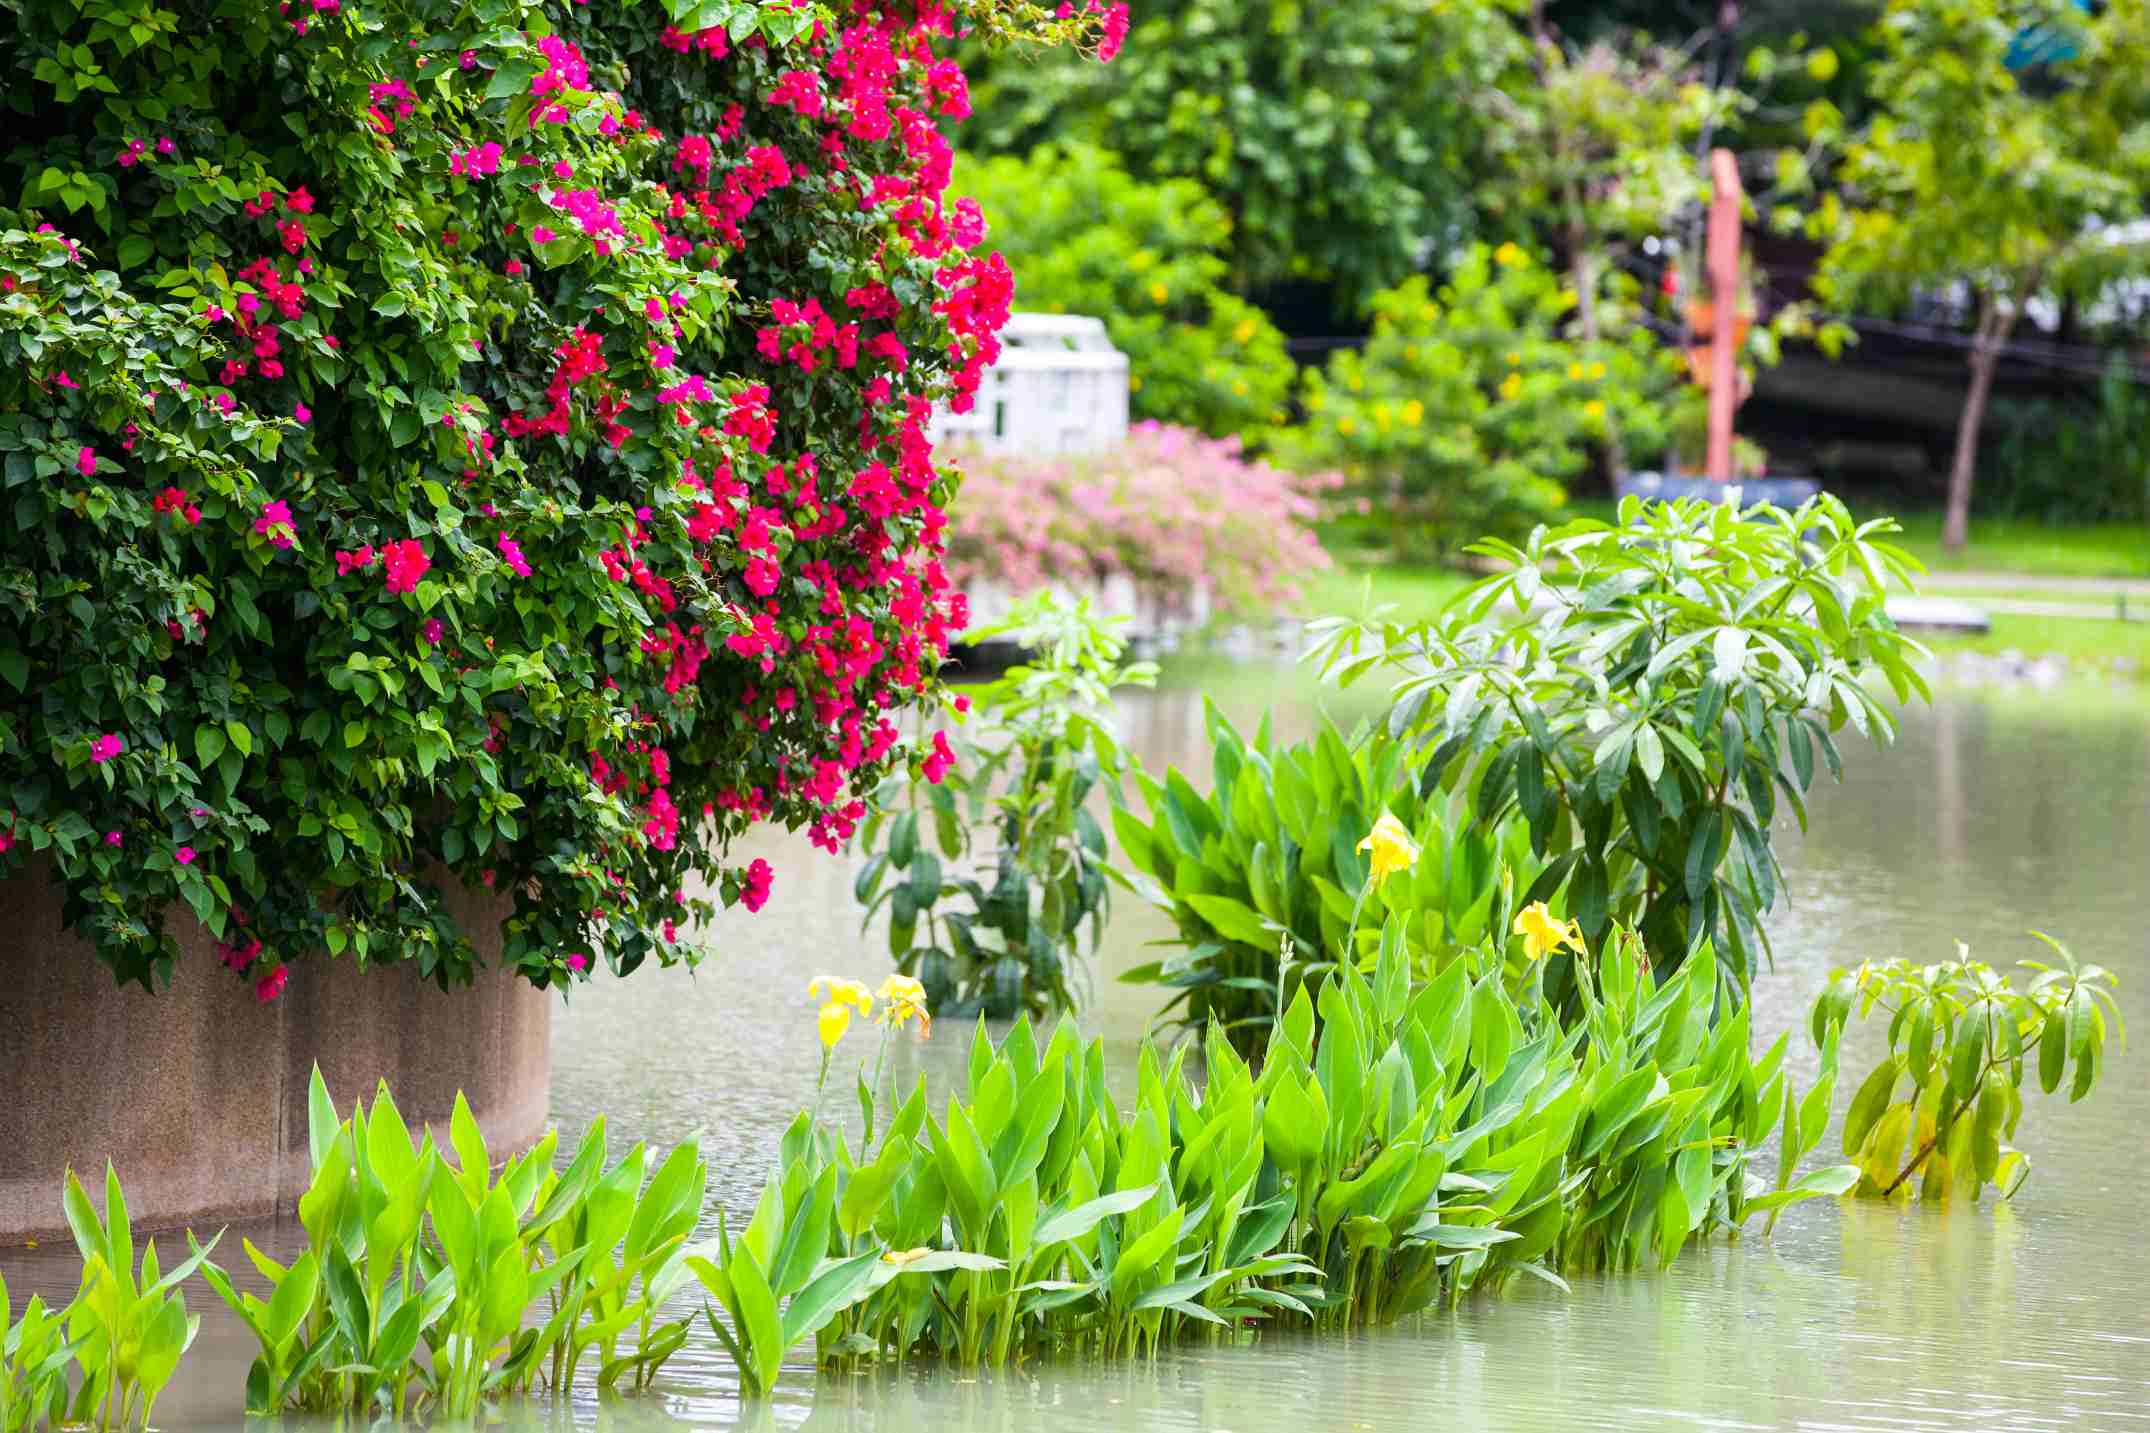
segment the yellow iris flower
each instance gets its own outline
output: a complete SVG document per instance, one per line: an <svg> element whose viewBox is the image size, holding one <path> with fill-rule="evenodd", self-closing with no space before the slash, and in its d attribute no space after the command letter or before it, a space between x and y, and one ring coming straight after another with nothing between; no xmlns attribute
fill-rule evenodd
<svg viewBox="0 0 2150 1433"><path fill-rule="evenodd" d="M1391 813L1384 811L1366 837L1358 844L1357 851L1371 853L1370 878L1377 884L1391 874L1411 867L1418 859L1419 849L1406 828Z"/></svg>
<svg viewBox="0 0 2150 1433"><path fill-rule="evenodd" d="M1523 937L1529 959L1538 960L1555 950L1565 948L1577 954L1585 954L1585 946L1579 926L1571 920L1563 924L1553 917L1543 901L1528 906L1518 913L1513 925L1514 933Z"/></svg>

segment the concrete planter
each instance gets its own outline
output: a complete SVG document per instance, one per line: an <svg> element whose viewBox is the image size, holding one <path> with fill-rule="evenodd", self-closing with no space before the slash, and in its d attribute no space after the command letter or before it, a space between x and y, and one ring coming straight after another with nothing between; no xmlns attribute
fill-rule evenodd
<svg viewBox="0 0 2150 1433"><path fill-rule="evenodd" d="M315 957L293 963L283 996L268 1005L217 964L209 935L183 910L170 918L182 953L171 989L157 995L116 987L109 970L61 922L60 890L35 866L0 883L0 1171L0 1241L60 1235L63 1174L71 1164L95 1188L108 1158L119 1169L136 1228L152 1230L290 1213L308 1180L307 1085L317 1060L340 1110L385 1078L409 1123L433 1122L443 1138L457 1089L464 1091L496 1156L528 1149L544 1131L549 1101L551 996L501 972L484 970L473 987L446 995L406 964L360 972L350 961ZM484 959L495 959L506 898L472 891L453 898Z"/></svg>

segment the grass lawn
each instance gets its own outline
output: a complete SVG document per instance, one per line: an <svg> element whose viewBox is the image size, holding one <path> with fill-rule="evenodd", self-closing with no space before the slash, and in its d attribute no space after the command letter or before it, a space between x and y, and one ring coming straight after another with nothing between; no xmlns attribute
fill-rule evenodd
<svg viewBox="0 0 2150 1433"><path fill-rule="evenodd" d="M2132 523L2058 527L2021 520L1974 519L1968 544L1961 552L1947 552L1940 544L1941 516L1937 512L1900 515L1905 531L1897 540L1938 576L1954 570L2039 576L2150 578L2150 528Z"/></svg>

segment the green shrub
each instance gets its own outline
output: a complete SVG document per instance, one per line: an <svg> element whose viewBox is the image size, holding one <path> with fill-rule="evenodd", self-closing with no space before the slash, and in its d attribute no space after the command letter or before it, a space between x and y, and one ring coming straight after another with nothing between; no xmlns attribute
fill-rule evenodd
<svg viewBox="0 0 2150 1433"><path fill-rule="evenodd" d="M1147 821L1125 806L1115 810L1116 836L1138 892L1172 918L1180 947L1164 958L1130 968L1119 979L1179 990L1160 1013L1199 1033L1215 1023L1241 1053L1257 1053L1269 1040L1268 1028L1301 983L1315 986L1334 969L1332 953L1351 949L1360 914L1368 915L1374 930L1357 930L1356 942L1369 946L1388 914L1397 915L1413 975L1428 980L1454 956L1489 939L1505 946L1519 891L1531 887L1544 862L1532 852L1526 825L1516 816L1484 829L1455 793L1422 793L1403 748L1391 743L1349 742L1331 726L1310 741L1278 748L1264 722L1250 745L1212 706L1205 708L1213 771L1213 790L1203 796L1181 772L1136 777L1148 809ZM1359 843L1385 812L1397 818L1421 853L1407 877L1379 882L1360 911L1370 864Z"/></svg>
<svg viewBox="0 0 2150 1433"><path fill-rule="evenodd" d="M1469 249L1438 293L1421 277L1374 296L1372 336L1361 350L1338 350L1323 371L1309 372L1305 384L1306 423L1277 436L1278 454L1302 467L1341 470L1351 481L1338 495L1343 512L1368 514L1383 543L1405 554L1443 555L1484 533L1515 537L1557 514L1566 501L1562 483L1580 474L1593 451L1614 438L1638 459L1668 446L1676 406L1697 401L1680 383L1679 358L1638 325L1591 344L1566 337L1575 298L1558 277L1513 244Z"/></svg>
<svg viewBox="0 0 2150 1433"><path fill-rule="evenodd" d="M1845 727L1887 742L1896 722L1870 679L1883 678L1899 702L1928 691L1914 663L1925 649L1898 631L1883 607L1892 581L1908 585L1916 560L1881 539L1896 527L1888 518L1857 524L1840 501L1825 495L1790 513L1761 504L1742 512L1703 501L1621 502L1616 524L1585 520L1534 531L1521 547L1492 540L1471 549L1508 569L1459 595L1440 618L1406 623L1317 622L1314 660L1346 683L1378 671L1395 679L1388 729L1421 768L1421 783L1465 791L1481 823L1521 816L1545 868L1521 899L1527 905L1561 891L1594 952L1615 924L1634 927L1662 972L1710 946L1744 992L1767 945L1762 922L1783 883L1771 836L1780 800L1802 824L1817 764L1842 777L1833 734ZM1562 955L1552 981L1561 990L1572 964Z"/></svg>
<svg viewBox="0 0 2150 1433"><path fill-rule="evenodd" d="M1102 619L1088 602L1047 590L1015 606L1004 622L968 634L976 641L1009 640L1032 657L969 693L970 717L955 747L941 742L928 762L929 783L895 779L882 789L862 828L861 850L871 853L853 887L869 923L885 904L889 910L889 950L901 972L920 981L932 1012L1000 1018L1072 1009L1091 986L1079 956L1085 923L1093 955L1110 911L1107 838L1086 804L1100 787L1116 793L1130 762L1115 733L1114 692L1155 683L1154 663L1124 663L1123 619Z"/></svg>
<svg viewBox="0 0 2150 1433"><path fill-rule="evenodd" d="M2108 970L2079 964L2063 946L2040 934L2062 963L2020 962L2033 976L2024 990L1959 946L1957 960L1919 967L1901 959L1834 970L1813 1005L1811 1022L1816 1042L1832 1041L1855 1008L1863 1020L1879 1006L1888 1016L1888 1054L1861 1083L1844 1117L1843 1148L1859 1165L1858 1194L1885 1198L1916 1189L1921 1199L1977 1198L1989 1183L2002 1198L2011 1197L2031 1171L2027 1155L2009 1144L2023 1113L2021 1090L2026 1062L2036 1059L2038 1085L2049 1095L2067 1081L2069 1102L2080 1101L2095 1087L2104 1059L2109 1028L2124 1041L2124 1027Z"/></svg>
<svg viewBox="0 0 2150 1433"><path fill-rule="evenodd" d="M2127 355L2115 353L2103 371L2093 400L1996 403L1993 418L1996 437L1977 495L1980 514L2057 524L2150 521L2150 393L2141 386Z"/></svg>
<svg viewBox="0 0 2150 1433"><path fill-rule="evenodd" d="M719 903L761 904L770 870L727 859L731 838L767 818L839 845L872 787L911 758L892 716L927 697L960 605L935 552L954 475L935 467L925 431L932 402L974 389L1011 295L1004 264L965 253L983 219L940 198L950 157L933 121L967 106L935 16L869 6L835 32L783 0L547 7L528 0L277 7L208 0L91 13L69 0L21 0L0 30L0 82L15 143L1 157L0 299L0 680L0 841L10 866L43 852L65 888L67 919L122 979L167 984L177 956L164 913L185 904L269 999L287 961L319 948L366 963L411 960L444 985L468 981L475 952L439 895L446 878L514 894L504 962L540 986L685 956L678 932ZM978 32L1094 35L1101 15L1054 21L1028 0L961 0Z"/></svg>
<svg viewBox="0 0 2150 1433"><path fill-rule="evenodd" d="M991 241L1008 257L1019 309L1098 316L1131 365L1131 409L1136 416L1191 427L1211 436L1252 436L1283 420L1295 372L1281 334L1265 314L1228 290L1232 221L1226 210L1193 179L1136 180L1112 150L1090 143L1045 144L1026 156L961 160L950 187L975 199L995 221Z"/></svg>

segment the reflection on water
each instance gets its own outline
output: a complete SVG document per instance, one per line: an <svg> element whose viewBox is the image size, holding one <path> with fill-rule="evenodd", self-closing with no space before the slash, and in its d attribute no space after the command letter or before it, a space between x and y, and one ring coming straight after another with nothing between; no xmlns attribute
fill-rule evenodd
<svg viewBox="0 0 2150 1433"><path fill-rule="evenodd" d="M1068 1364L970 1376L928 1367L822 1380L801 1363L765 1409L741 1409L728 1363L706 1332L671 1362L656 1400L526 1413L530 1425L631 1430L687 1425L845 1430L1376 1429L1429 1420L1466 1428L2150 1428L2150 1248L2140 1214L2150 1155L2150 1060L2121 1057L2090 1105L2032 1097L2021 1137L2036 1169L2013 1207L1943 1211L1808 1203L1792 1209L1772 1239L1698 1251L1660 1273L1579 1281L1568 1296L1537 1284L1397 1328L1345 1338L1270 1337L1242 1345L1190 1348L1135 1364ZM1777 967L1757 988L1763 1039L1796 1022L1828 966L1871 955L1942 959L1959 936L1998 965L2035 953L2021 933L2035 924L2119 972L2128 1020L2150 1033L2150 725L2142 708L1994 691L1945 695L1887 754L1846 746L1850 783L1817 793L1810 836L1784 835L1791 901L1773 922ZM698 973L652 971L584 988L556 1022L554 1112L569 1139L602 1110L615 1137L668 1143L701 1130L717 1202L742 1216L756 1198L782 1125L811 1093L819 1052L804 981L820 970L878 980L885 947L858 931L847 868L785 838L757 848L780 869L775 895L759 917L726 916L711 933L713 955ZM1151 764L1178 763L1207 784L1199 685L1237 719L1276 704L1280 737L1302 736L1315 718L1308 694L1289 671L1207 669L1128 706L1128 736ZM202 1290L203 1335L158 1411L164 1428L234 1425L251 1341ZM1155 993L1103 981L1086 1021L1127 1079ZM943 1027L929 1045L897 1048L899 1081L958 1079L969 1031ZM67 1295L73 1262L50 1250L0 1254L11 1287ZM1109 971L1135 963L1166 926L1130 900L1118 908L1104 961ZM1852 1079L1871 1065L1879 1031L1864 1031L1846 1054ZM256 1241L288 1246L291 1230L267 1230Z"/></svg>

